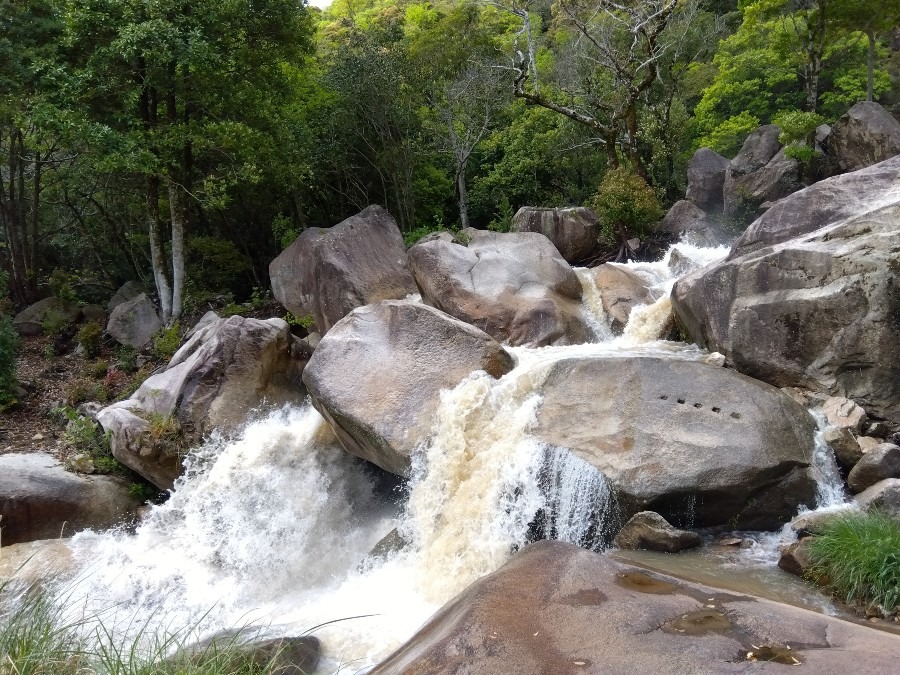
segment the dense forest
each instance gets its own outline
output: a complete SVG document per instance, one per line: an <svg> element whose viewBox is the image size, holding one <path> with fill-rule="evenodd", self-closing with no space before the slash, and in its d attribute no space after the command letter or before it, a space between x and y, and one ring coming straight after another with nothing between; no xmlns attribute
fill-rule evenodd
<svg viewBox="0 0 900 675"><path fill-rule="evenodd" d="M683 196L686 164L694 150L705 145L731 157L747 134L761 123L778 122L797 157L811 159L810 133L860 100L877 100L890 109L900 102L895 31L900 5L893 0L418 0L337 0L324 12L297 0L140 1L136 0L0 0L0 236L10 312L52 292L103 302L120 283L133 278L156 290L164 321L216 297L241 301L265 291L268 262L305 227L328 227L374 202L388 208L410 241L433 229L469 226L503 230L520 205L590 205L605 177L625 174L650 187L661 208Z"/></svg>

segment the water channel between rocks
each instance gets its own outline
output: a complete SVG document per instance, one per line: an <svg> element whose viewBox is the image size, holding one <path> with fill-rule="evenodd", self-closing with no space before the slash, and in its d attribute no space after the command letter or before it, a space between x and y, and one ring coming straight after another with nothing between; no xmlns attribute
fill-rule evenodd
<svg viewBox="0 0 900 675"><path fill-rule="evenodd" d="M710 356L694 346L659 340L670 315L669 292L676 279L669 267L671 251L662 262L629 265L630 270L650 282L654 303L634 309L622 336L614 337L588 272L578 271L584 288L584 311L597 342L569 347L511 348L517 367L498 381L477 372L442 397L431 444L414 459L414 477L403 490L387 489L369 468L343 451L326 423L311 407L284 410L249 424L238 439L213 439L188 457L187 471L166 503L154 508L135 533L77 534L71 545L79 571L61 592L70 611L96 615L118 640L187 628L199 638L235 626L267 626L268 633L297 635L329 621L341 620L315 630L324 650L319 672L355 672L375 663L410 636L436 608L481 576L497 569L529 538L529 528L539 512L545 519L545 530L566 541L600 547L612 518L609 487L601 474L571 454L555 454L529 434L541 398L535 393L555 362L574 356L626 355L696 360ZM670 557L688 562L679 575L721 585L749 554L720 566L710 557ZM724 256L728 249L702 249L678 244L681 271L690 271ZM764 580L754 593L824 611L832 611L815 592L773 595ZM820 441L820 503L833 504L841 500L840 490L831 488L829 459ZM380 559L367 558L368 552L395 528L407 546ZM649 560L629 555L629 559L653 566Z"/></svg>

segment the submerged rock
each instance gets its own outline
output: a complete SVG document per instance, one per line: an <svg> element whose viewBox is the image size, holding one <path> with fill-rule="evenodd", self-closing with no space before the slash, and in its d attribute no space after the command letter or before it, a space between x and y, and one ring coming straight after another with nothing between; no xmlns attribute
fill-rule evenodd
<svg viewBox="0 0 900 675"><path fill-rule="evenodd" d="M129 481L113 476L81 476L66 471L53 456L42 453L0 455L0 512L2 516L0 542L4 546L30 541L68 536L86 529L106 529L132 520L141 502L129 493Z"/></svg>
<svg viewBox="0 0 900 675"><path fill-rule="evenodd" d="M900 637L814 612L656 574L568 544L545 541L525 547L495 573L483 577L437 611L423 628L371 671L372 675L445 675L496 675L604 673L776 673L784 671L783 663L801 663L809 671L823 674L892 672L900 649Z"/></svg>
<svg viewBox="0 0 900 675"><path fill-rule="evenodd" d="M329 229L311 228L303 231L294 242L271 262L269 269L274 297L298 318L311 316L319 333L324 334L338 321L356 307L386 299L401 299L417 291L407 265L406 250L401 233L395 221L386 210L374 204Z"/></svg>
<svg viewBox="0 0 900 675"><path fill-rule="evenodd" d="M521 207L513 217L510 229L513 232L534 232L542 234L548 238L558 250L561 256L569 263L579 262L589 257L597 248L600 229L596 214L588 208L582 207L555 208Z"/></svg>
<svg viewBox="0 0 900 675"><path fill-rule="evenodd" d="M501 233L473 230L467 246L436 239L415 245L409 251L410 266L425 302L457 318L481 329L496 339L514 345L538 346L579 344L587 341L590 332L581 317L582 288L577 275L545 236L533 232Z"/></svg>
<svg viewBox="0 0 900 675"><path fill-rule="evenodd" d="M813 453L814 422L806 410L779 390L729 370L697 362L644 357L570 358L555 363L540 391L543 401L537 413L536 438L553 446L568 449L604 473L614 486L624 519L642 510L653 510L677 525L691 520L701 527L726 524L744 529L776 529L791 518L800 505L814 506L815 482L810 470Z"/></svg>
<svg viewBox="0 0 900 675"><path fill-rule="evenodd" d="M303 376L313 404L334 429L341 443L349 452L396 474L409 475L410 457L415 449L427 443L438 407L441 390L452 388L474 371L483 370L497 378L513 368L513 359L495 340L481 330L455 319L432 307L408 301L385 301L357 309L335 325L319 342Z"/></svg>
<svg viewBox="0 0 900 675"><path fill-rule="evenodd" d="M822 181L779 202L745 231L726 259L676 282L671 299L680 324L697 344L725 354L738 371L779 387L796 386L854 399L878 417L900 422L900 291L896 270L900 269L900 249L895 245L900 232L900 156L863 170Z"/></svg>
<svg viewBox="0 0 900 675"><path fill-rule="evenodd" d="M677 529L670 524L660 515L651 511L644 511L636 514L628 521L615 537L614 544L618 548L628 550L646 550L672 553L699 546L701 542L700 536L694 532Z"/></svg>
<svg viewBox="0 0 900 675"><path fill-rule="evenodd" d="M110 441L113 454L121 462L163 489L169 489L181 471L181 452L185 450L185 443L196 440L215 429L227 432L235 431L248 420L249 416L263 406L274 408L288 403L301 404L306 396L300 376L310 355L309 348L293 335L287 323L280 319L262 320L233 316L214 321L197 331L176 353L164 371L147 379L130 398L107 407L98 414L98 420L111 434Z"/></svg>
<svg viewBox="0 0 900 675"><path fill-rule="evenodd" d="M778 562L778 567L790 573L802 578L812 565L809 553L809 548L813 537L805 537L786 546L781 550Z"/></svg>

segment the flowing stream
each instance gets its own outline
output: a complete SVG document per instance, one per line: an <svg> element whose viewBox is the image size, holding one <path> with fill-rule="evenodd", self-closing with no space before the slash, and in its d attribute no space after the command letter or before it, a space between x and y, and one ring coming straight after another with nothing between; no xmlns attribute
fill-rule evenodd
<svg viewBox="0 0 900 675"><path fill-rule="evenodd" d="M703 360L710 355L694 346L660 340L670 318L669 292L676 279L669 265L676 250L681 274L724 257L728 249L703 249L679 243L661 262L627 265L651 284L654 303L634 310L622 336L614 337L588 270L577 270L584 289L584 312L597 341L572 347L511 348L517 366L499 381L477 372L442 396L431 443L414 458L414 476L403 488L386 488L371 469L343 451L325 421L310 407L283 410L248 424L238 438L214 438L189 456L188 469L165 504L154 508L134 533L78 534L71 545L79 572L65 589L71 611L95 616L117 641L150 640L149 636L183 630L198 638L239 626L263 626L270 634L297 635L313 629L322 642L323 659L318 672L355 672L366 669L408 638L435 609L479 577L498 568L529 538L529 528L540 513L545 535L597 549L607 546L618 515L604 476L574 456L545 447L528 434L540 401L536 392L554 362L574 356L620 353ZM823 442L821 503L838 503L826 446ZM386 556L367 556L374 546L393 530L406 545Z"/></svg>

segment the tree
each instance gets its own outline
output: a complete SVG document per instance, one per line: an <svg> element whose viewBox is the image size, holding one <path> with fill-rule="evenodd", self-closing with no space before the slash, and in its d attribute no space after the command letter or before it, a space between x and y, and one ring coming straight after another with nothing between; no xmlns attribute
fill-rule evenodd
<svg viewBox="0 0 900 675"><path fill-rule="evenodd" d="M900 4L893 0L832 0L829 6L829 20L846 29L863 33L867 39L867 68L866 101L874 101L875 83L876 41L878 37L900 25Z"/></svg>
<svg viewBox="0 0 900 675"><path fill-rule="evenodd" d="M618 2L614 0L561 0L553 5L558 37L556 77L551 86L540 86L538 81L537 50L529 3L501 5L521 19L521 26L514 48L515 95L530 103L543 106L590 128L600 139L612 168L618 167L620 145L635 172L644 177L648 176L645 161L639 150L641 131L639 118L641 106L659 77L661 63L668 53L683 41L698 6L695 1L649 0L638 2Z"/></svg>
<svg viewBox="0 0 900 675"><path fill-rule="evenodd" d="M291 93L285 64L299 60L310 45L310 25L303 2L295 0L264 0L228 2L165 0L148 4L137 0L73 0L67 6L67 42L75 69L68 94L77 101L86 119L100 130L94 149L99 170L141 177L153 271L163 317L169 323L182 313L185 288L186 231L190 222L206 218L204 211L221 207L228 199L228 190L245 181L259 181L259 153L268 146L282 104ZM161 206L167 205L168 219L162 215ZM168 220L168 242L163 230Z"/></svg>

